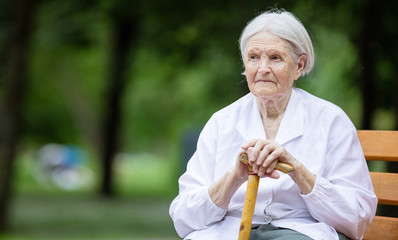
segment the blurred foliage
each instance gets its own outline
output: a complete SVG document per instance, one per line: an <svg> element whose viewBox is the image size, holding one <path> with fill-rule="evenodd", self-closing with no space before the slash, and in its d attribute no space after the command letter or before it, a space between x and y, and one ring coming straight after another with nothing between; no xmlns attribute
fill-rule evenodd
<svg viewBox="0 0 398 240"><path fill-rule="evenodd" d="M177 194L177 178L184 168L185 158L186 136L196 134L214 112L233 102L248 92L242 70L238 41L243 28L254 16L270 7L283 8L294 13L304 24L312 37L316 55L315 68L311 74L297 81L297 86L338 105L348 114L358 129L363 125L363 93L361 89L361 76L364 72L359 48L363 42L364 7L376 0L274 1L166 0L137 0L133 1L121 0L39 0L36 14L28 61L28 83L23 114L23 137L15 164L14 189L17 193L12 205L10 234L0 239L128 239L136 238L153 239L173 239L175 235L167 210L170 199ZM101 139L106 107L106 96L110 72L112 45L115 39L113 21L134 15L139 30L130 52L126 72L127 82L122 99L123 116L119 127L121 134L119 149L114 166L116 190L120 198L109 200L87 197L99 189ZM398 36L397 19L398 3L384 0L377 3L373 10L375 27L365 29L371 37L365 48L373 54L375 76L373 83L376 109L371 117L374 129L393 129L397 127L398 116L397 77L398 49L395 42ZM49 143L80 146L86 152L84 166L93 172L93 181L85 187L70 193L50 185L42 185L37 179L38 149ZM9 44L8 36L14 30L12 24L13 1L0 0L0 63L4 63ZM0 98L4 95L4 64L0 64ZM371 166L383 170L385 165ZM138 198L151 195L151 200Z"/></svg>
<svg viewBox="0 0 398 240"><path fill-rule="evenodd" d="M131 154L129 166L152 172L151 176L132 171L128 174L150 179L164 169L175 178L179 173L179 164L183 150L181 140L191 129L200 129L214 112L231 103L248 92L242 70L238 42L242 30L248 21L269 6L283 8L296 14L308 29L313 40L316 56L314 72L297 82L298 86L322 98L332 101L344 109L359 129L361 125L362 99L358 78L362 69L358 53L358 36L361 23L361 11L364 1L316 1L296 2L285 0L275 2L259 1L187 1L120 1L92 0L53 1L41 0L39 4L29 58L29 82L24 110L24 132L21 153L37 150L42 145L51 142L80 145L90 153L93 169L98 170L98 141L104 116L105 95L113 34L111 27L112 19L130 14L136 14L140 31L130 54L127 72L128 83L123 98L123 116L120 128L122 133L119 149L121 153ZM379 87L378 109L374 117L377 129L393 129L397 122L393 101L396 72L392 58L381 55L377 59L377 71L380 77L376 83ZM381 21L387 39L396 36L396 18L392 10L386 10L385 17ZM8 12L0 7L0 41L5 42L5 34L8 27ZM148 160L138 157L149 152L154 160L148 162L149 167L134 165L138 159ZM117 180L119 184L134 181L128 177ZM133 192L140 187L128 185L126 192ZM0 53L5 51L7 45L0 45ZM151 162L158 162L160 167L154 167ZM380 42L375 42L376 48L381 48ZM10 2L2 0L2 7Z"/></svg>

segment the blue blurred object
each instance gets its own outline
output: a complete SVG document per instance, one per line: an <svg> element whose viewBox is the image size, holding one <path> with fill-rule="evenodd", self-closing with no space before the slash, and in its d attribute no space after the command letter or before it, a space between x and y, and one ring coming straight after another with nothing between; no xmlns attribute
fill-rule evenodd
<svg viewBox="0 0 398 240"><path fill-rule="evenodd" d="M82 149L73 145L65 145L50 143L52 144L47 144L38 150L38 162L34 173L35 177L40 184L46 187L54 186L66 190L79 190L87 187L92 183L93 177L93 173L85 164L85 155Z"/></svg>

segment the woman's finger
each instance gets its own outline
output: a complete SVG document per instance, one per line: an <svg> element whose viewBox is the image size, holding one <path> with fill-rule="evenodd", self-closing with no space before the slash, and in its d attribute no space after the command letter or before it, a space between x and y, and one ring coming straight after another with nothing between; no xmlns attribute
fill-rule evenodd
<svg viewBox="0 0 398 240"><path fill-rule="evenodd" d="M265 160L272 151L274 150L272 145L265 145L261 151L257 159L256 164L258 165L262 165L263 167L267 167L267 165L265 165Z"/></svg>
<svg viewBox="0 0 398 240"><path fill-rule="evenodd" d="M276 159L270 163L266 170L266 173L269 174L274 170L278 161L278 158Z"/></svg>
<svg viewBox="0 0 398 240"><path fill-rule="evenodd" d="M257 160L261 150L262 150L264 146L264 142L260 140L259 141L258 140L252 149L251 152L249 156L249 161L250 165L253 165Z"/></svg>
<svg viewBox="0 0 398 240"><path fill-rule="evenodd" d="M260 177L264 177L266 174L266 169L262 166L260 165L258 168L257 175Z"/></svg>
<svg viewBox="0 0 398 240"><path fill-rule="evenodd" d="M253 147L257 142L258 141L260 140L258 139L252 139L242 145L241 148L246 149L250 148L248 147Z"/></svg>
<svg viewBox="0 0 398 240"><path fill-rule="evenodd" d="M268 155L263 164L264 167L267 167L267 171L265 172L269 173L275 168L276 164L279 159L279 158L284 151L284 148L280 146L278 146Z"/></svg>
<svg viewBox="0 0 398 240"><path fill-rule="evenodd" d="M275 170L274 169L271 173L267 174L265 174L265 177L269 177L274 179L278 179L280 176L280 174Z"/></svg>

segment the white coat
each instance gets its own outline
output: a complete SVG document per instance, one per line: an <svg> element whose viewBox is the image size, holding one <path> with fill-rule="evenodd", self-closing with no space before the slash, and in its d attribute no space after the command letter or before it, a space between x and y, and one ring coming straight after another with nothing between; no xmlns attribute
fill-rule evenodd
<svg viewBox="0 0 398 240"><path fill-rule="evenodd" d="M253 226L266 223L295 230L315 239L339 239L335 229L351 238L361 238L375 214L377 203L369 173L357 135L356 129L346 114L338 106L318 98L300 89L294 88L276 136L275 141L284 147L293 157L302 162L309 171L316 175L315 185L311 193L302 196L298 187L288 175L281 173L279 179L261 178L253 219ZM179 178L179 194L172 202L169 210L176 230L180 237L196 240L233 240L238 238L241 214L243 207L245 192L247 184L243 184L233 196L227 209L223 209L215 205L208 194L208 187L235 165L237 156L241 150L241 145L252 139L267 139L257 104L253 95L249 93L237 101L214 114L203 129L198 140L197 149L187 165L187 171Z"/></svg>

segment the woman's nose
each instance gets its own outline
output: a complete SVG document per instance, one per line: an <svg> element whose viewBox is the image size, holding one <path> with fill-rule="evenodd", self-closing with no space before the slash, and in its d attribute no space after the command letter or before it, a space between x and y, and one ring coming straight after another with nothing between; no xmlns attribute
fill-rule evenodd
<svg viewBox="0 0 398 240"><path fill-rule="evenodd" d="M258 69L258 71L259 73L264 75L265 74L270 73L271 69L270 71L269 65L267 61L268 60L261 60L261 63Z"/></svg>

